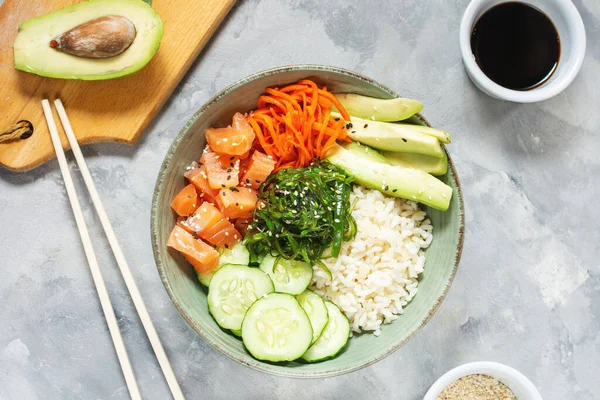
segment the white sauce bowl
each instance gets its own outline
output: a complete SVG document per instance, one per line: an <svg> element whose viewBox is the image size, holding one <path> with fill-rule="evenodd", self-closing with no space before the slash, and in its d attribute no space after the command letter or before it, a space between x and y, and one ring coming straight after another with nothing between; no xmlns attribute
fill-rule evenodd
<svg viewBox="0 0 600 400"><path fill-rule="evenodd" d="M579 71L583 62L586 48L586 35L582 19L574 4L569 0L516 0L536 7L548 16L558 31L561 46L558 66L549 80L540 86L527 91L520 91L508 89L499 85L486 76L479 67L472 52L471 45L471 38L473 26L481 15L494 6L507 1L505 0L472 0L463 14L459 33L460 37L460 45L463 61L469 77L477 87L485 93L493 97L514 102L525 103L539 102L550 98L562 92L573 80Z"/></svg>
<svg viewBox="0 0 600 400"><path fill-rule="evenodd" d="M425 395L423 400L435 400L448 385L464 376L475 374L481 374L490 376L498 380L510 388L518 400L543 400L539 392L529 379L517 370L502 364L494 362L472 362L457 367L449 371L440 377L431 387Z"/></svg>

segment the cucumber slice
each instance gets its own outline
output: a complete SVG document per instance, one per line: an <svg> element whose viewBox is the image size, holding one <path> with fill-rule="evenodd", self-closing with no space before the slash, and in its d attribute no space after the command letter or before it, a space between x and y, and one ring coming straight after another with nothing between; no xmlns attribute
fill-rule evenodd
<svg viewBox="0 0 600 400"><path fill-rule="evenodd" d="M346 316L342 313L338 307L329 301L325 301L329 317L329 321L320 337L306 352L302 357L306 362L316 362L334 358L345 346L348 341L350 333L350 325Z"/></svg>
<svg viewBox="0 0 600 400"><path fill-rule="evenodd" d="M309 318L313 331L313 336L311 344L316 342L321 335L329 320L327 308L324 301L315 293L309 290L305 290L302 294L296 296L297 301L304 310Z"/></svg>
<svg viewBox="0 0 600 400"><path fill-rule="evenodd" d="M232 333L236 336L240 338L242 337L242 333L241 329L237 330L231 330Z"/></svg>
<svg viewBox="0 0 600 400"><path fill-rule="evenodd" d="M274 293L256 301L247 311L242 324L242 337L244 345L254 358L273 362L290 361L297 359L303 355L310 346L313 335L310 320L303 309L295 298L288 294Z"/></svg>
<svg viewBox="0 0 600 400"><path fill-rule="evenodd" d="M248 251L242 243L243 242L239 242L232 247L228 249L223 249L220 255L219 260L219 264L217 268L213 271L204 274L199 272L197 273L199 282L208 287L211 279L215 272L223 266L229 264L248 265L250 260L250 255Z"/></svg>
<svg viewBox="0 0 600 400"><path fill-rule="evenodd" d="M260 264L259 268L270 276L275 287L275 292L285 293L295 295L302 293L308 286L312 279L312 267L308 264L302 261L294 260L288 260L281 257L274 257L268 254Z"/></svg>
<svg viewBox="0 0 600 400"><path fill-rule="evenodd" d="M208 297L208 306L211 314L220 327L227 329L234 330L240 330L244 316L248 308L258 299L274 291L273 284L269 276L257 269L245 266L233 265L225 265L215 273L210 283Z"/></svg>

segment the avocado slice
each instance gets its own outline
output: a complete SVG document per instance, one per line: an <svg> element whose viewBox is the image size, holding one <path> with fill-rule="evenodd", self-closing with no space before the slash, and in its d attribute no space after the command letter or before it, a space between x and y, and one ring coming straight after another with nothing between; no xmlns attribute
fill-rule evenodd
<svg viewBox="0 0 600 400"><path fill-rule="evenodd" d="M408 118L419 112L423 109L423 103L416 100L404 98L384 99L373 98L356 94L336 94L336 97L350 115L362 118L388 122L393 121L400 121Z"/></svg>
<svg viewBox="0 0 600 400"><path fill-rule="evenodd" d="M376 162L387 164L392 164L389 160L376 150L368 146L359 144L359 142L353 141L348 143L344 143L340 146L351 152L356 156Z"/></svg>
<svg viewBox="0 0 600 400"><path fill-rule="evenodd" d="M442 158L431 157L417 154L390 152L382 152L381 156L383 156L387 161L393 165L409 168L414 168L422 170L433 175L441 176L446 174L448 167L448 160L445 151Z"/></svg>
<svg viewBox="0 0 600 400"><path fill-rule="evenodd" d="M356 156L385 164L394 165L407 168L415 168L431 174L441 176L447 172L448 164L447 156L445 152L442 158L431 157L418 154L390 152L380 152L366 145L362 145L358 142L351 142L340 145L350 151Z"/></svg>
<svg viewBox="0 0 600 400"><path fill-rule="evenodd" d="M433 176L421 170L385 164L373 160L364 156L365 152L349 150L337 144L328 155L327 160L342 169L358 183L369 188L378 190L385 194L420 202L433 208L444 211L448 209L453 192L452 188Z"/></svg>
<svg viewBox="0 0 600 400"><path fill-rule="evenodd" d="M400 124L367 120L356 117L351 117L351 123L345 125L349 137L354 140L360 142L376 149L389 151L420 154L439 158L443 157L444 151L438 139L430 135L419 132L416 128L424 128L417 125ZM332 113L336 118L340 115L336 113Z"/></svg>
<svg viewBox="0 0 600 400"><path fill-rule="evenodd" d="M94 80L118 78L138 71L147 64L157 51L163 35L163 25L159 16L148 4L141 0L88 0L21 23L14 45L14 63L16 69L52 78ZM133 26L135 33L130 43L124 43L127 47L118 54L104 58L93 58L61 51L58 41L65 33L77 31L78 35L75 40L75 45L85 45L86 39L98 37L101 24L94 24L93 21L104 17L115 17L129 21ZM111 32L103 37L114 37ZM110 43L106 47L112 47Z"/></svg>

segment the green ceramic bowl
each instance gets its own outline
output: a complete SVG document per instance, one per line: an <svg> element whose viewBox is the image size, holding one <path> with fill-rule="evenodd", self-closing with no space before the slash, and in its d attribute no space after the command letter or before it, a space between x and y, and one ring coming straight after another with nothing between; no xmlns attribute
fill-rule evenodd
<svg viewBox="0 0 600 400"><path fill-rule="evenodd" d="M324 84L333 92L352 92L379 98L397 97L396 93L373 80L349 71L329 66L299 65L268 70L248 77L225 89L205 104L187 123L175 139L166 156L159 173L152 203L151 228L153 249L160 276L168 293L179 312L196 332L213 347L238 362L261 371L278 375L301 378L333 376L360 369L382 359L402 346L429 320L444 298L455 275L461 254L464 225L464 211L462 197L455 168L451 161L448 173L442 179L455 190L449 210L442 212L431 209L426 210L433 224L434 241L426 251L426 265L419 284L419 292L406 308L405 313L392 323L384 327L380 336L365 334L352 338L343 353L331 360L313 364L298 362L274 364L257 361L246 351L241 341L221 330L209 314L207 307L207 290L198 282L191 266L176 252L167 248L166 243L170 232L175 223L175 216L169 207L172 197L186 185L182 174L186 166L198 159L205 144L204 132L207 127L228 125L235 111L248 111L254 108L259 95L269 86L282 86L306 78L314 79L318 84ZM419 116L421 123L427 122Z"/></svg>

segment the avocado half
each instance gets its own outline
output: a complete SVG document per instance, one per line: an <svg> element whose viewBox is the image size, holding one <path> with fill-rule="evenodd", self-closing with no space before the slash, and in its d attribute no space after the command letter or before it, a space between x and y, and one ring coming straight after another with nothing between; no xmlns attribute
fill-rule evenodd
<svg viewBox="0 0 600 400"><path fill-rule="evenodd" d="M159 16L148 4L141 0L88 0L21 23L14 45L14 63L16 69L51 78L91 80L99 80L116 78L131 74L143 68L151 59L157 51L163 35L163 25ZM63 52L51 47L50 43L67 31L87 22L106 16L120 16L130 21L135 28L135 37L127 49L120 54L113 57L100 59L80 57Z"/></svg>

